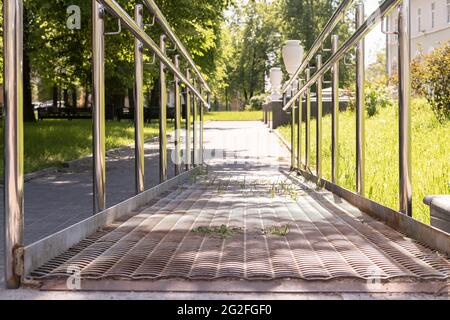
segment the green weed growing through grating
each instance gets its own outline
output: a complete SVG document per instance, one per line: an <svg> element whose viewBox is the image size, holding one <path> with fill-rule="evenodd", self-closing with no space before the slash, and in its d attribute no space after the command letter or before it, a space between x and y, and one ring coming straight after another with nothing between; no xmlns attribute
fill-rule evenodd
<svg viewBox="0 0 450 320"><path fill-rule="evenodd" d="M212 227L199 227L197 228L192 230L192 232L197 234L206 235L212 237L224 239L232 237L236 234L240 232L242 230L239 228L229 227L225 225L221 225L219 228L218 226Z"/></svg>
<svg viewBox="0 0 450 320"><path fill-rule="evenodd" d="M285 226L275 227L269 227L264 230L263 231L264 234L269 234L284 237L282 236L286 236L290 233L290 229L288 225L283 225Z"/></svg>

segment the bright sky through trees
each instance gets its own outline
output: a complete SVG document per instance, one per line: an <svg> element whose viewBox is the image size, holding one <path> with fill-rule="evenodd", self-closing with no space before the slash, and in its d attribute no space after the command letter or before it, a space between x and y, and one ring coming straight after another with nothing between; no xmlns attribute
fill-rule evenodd
<svg viewBox="0 0 450 320"><path fill-rule="evenodd" d="M385 37L381 30L381 26L377 26L366 38L366 60L367 64L375 63L376 59L377 53L385 49ZM370 15L375 11L378 6L378 1L374 0L364 0L366 17ZM225 18L232 18L235 13L234 8L232 9L227 9L225 13ZM248 2L248 0L237 0L235 4L244 7ZM265 1L270 3L274 1ZM274 0L279 1L281 0Z"/></svg>
<svg viewBox="0 0 450 320"><path fill-rule="evenodd" d="M376 60L377 53L386 48L386 37L381 31L381 26L378 25L366 38L366 61L368 65L375 62ZM378 5L378 1L374 0L364 0L366 16L367 17L370 15L377 9Z"/></svg>

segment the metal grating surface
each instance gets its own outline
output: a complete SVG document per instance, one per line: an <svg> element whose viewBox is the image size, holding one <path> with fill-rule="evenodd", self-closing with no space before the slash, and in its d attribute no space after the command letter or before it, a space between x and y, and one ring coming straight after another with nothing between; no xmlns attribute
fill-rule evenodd
<svg viewBox="0 0 450 320"><path fill-rule="evenodd" d="M33 277L37 279L54 279L68 276L67 272L75 267L80 269L82 279L90 280L109 279L134 280L182 279L199 280L227 279L268 280L291 278L305 280L370 279L375 276L384 279L443 281L450 279L450 260L408 238L364 214L356 215L345 208L348 204L339 199L330 200L328 192L310 190L306 185L297 186L293 184L278 171L265 167L253 165L251 170L219 170L197 178L164 197L143 211L96 234L34 272ZM239 229L233 236L223 237L192 231L200 227L210 228L223 226ZM280 227L289 225L289 233L285 235L276 235L266 231L273 227Z"/></svg>

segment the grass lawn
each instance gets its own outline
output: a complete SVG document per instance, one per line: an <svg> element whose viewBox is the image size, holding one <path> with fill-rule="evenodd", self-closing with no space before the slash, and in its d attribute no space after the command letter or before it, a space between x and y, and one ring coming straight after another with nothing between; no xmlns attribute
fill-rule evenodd
<svg viewBox="0 0 450 320"><path fill-rule="evenodd" d="M429 207L423 204L423 198L428 195L439 194L450 194L450 123L440 124L436 119L427 103L423 100L415 100L413 104L412 125L412 172L413 194L413 210L415 218L426 223L430 223ZM369 198L397 210L399 209L398 192L398 117L396 107L392 106L381 110L379 114L366 120L366 193ZM355 113L349 111L340 114L339 123L339 154L340 164L338 181L341 186L351 190L355 190L355 151L356 147L355 132L356 122ZM331 116L326 116L323 120L323 170L325 178L331 179ZM315 125L316 121L311 122L312 129L311 150L312 150L311 169L315 173ZM279 129L280 133L290 142L290 126L286 126ZM301 131L305 130L304 123Z"/></svg>
<svg viewBox="0 0 450 320"><path fill-rule="evenodd" d="M46 120L35 123L26 123L24 129L25 155L24 164L26 173L37 171L44 168L61 166L65 162L84 157L92 153L92 120ZM129 145L134 143L134 124L128 121L119 122L115 121L113 122L106 122L106 149L112 149ZM149 139L158 136L158 123L154 122L151 124L146 124L144 129L145 139ZM0 152L3 159L3 128L0 132L0 136L2 147ZM168 126L169 130L173 130L173 122L168 121ZM0 161L0 171L3 176L3 161Z"/></svg>
<svg viewBox="0 0 450 320"><path fill-rule="evenodd" d="M237 112L209 112L205 114L205 121L258 121L262 120L263 115L263 111L241 111Z"/></svg>

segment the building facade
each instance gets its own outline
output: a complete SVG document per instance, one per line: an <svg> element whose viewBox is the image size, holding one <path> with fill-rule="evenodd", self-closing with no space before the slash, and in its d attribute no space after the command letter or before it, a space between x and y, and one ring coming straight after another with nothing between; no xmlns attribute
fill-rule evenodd
<svg viewBox="0 0 450 320"><path fill-rule="evenodd" d="M422 53L426 54L430 53L435 49L450 41L450 0L411 0L410 16L411 22L411 55L413 59ZM387 70L389 74L395 73L398 66L398 44L396 35L387 35ZM398 26L398 13L393 11L387 19L386 26L387 31L392 32L397 30Z"/></svg>

